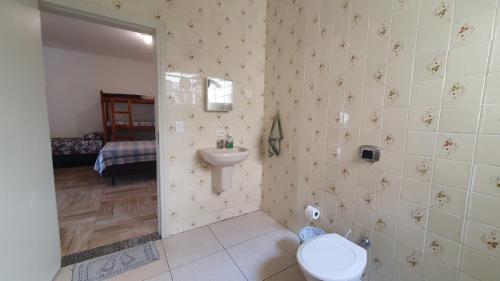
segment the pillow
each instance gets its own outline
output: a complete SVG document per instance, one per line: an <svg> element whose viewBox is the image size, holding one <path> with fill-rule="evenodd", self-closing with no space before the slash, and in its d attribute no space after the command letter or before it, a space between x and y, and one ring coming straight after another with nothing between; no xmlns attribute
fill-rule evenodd
<svg viewBox="0 0 500 281"><path fill-rule="evenodd" d="M102 132L91 132L84 134L82 137L82 139L89 140L103 140L104 138L104 136Z"/></svg>

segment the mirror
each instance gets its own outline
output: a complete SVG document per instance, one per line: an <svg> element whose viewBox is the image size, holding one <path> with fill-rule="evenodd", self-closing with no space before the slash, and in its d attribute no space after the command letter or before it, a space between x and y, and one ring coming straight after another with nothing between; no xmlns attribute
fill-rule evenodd
<svg viewBox="0 0 500 281"><path fill-rule="evenodd" d="M206 86L207 87L206 94L206 111L221 111L225 112L233 110L233 81L229 80L220 79L220 78L207 77L207 81Z"/></svg>

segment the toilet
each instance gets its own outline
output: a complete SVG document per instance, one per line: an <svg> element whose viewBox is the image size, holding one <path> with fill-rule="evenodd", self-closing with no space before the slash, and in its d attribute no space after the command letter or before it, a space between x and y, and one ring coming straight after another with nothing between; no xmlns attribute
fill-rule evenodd
<svg viewBox="0 0 500 281"><path fill-rule="evenodd" d="M367 254L366 250L337 234L333 233L319 236L302 244L297 251L297 257L298 263L307 281L360 281L364 270L367 264Z"/></svg>

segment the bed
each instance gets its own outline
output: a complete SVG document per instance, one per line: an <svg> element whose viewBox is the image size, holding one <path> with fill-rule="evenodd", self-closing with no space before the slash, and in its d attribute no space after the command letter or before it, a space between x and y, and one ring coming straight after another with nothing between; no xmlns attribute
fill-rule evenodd
<svg viewBox="0 0 500 281"><path fill-rule="evenodd" d="M94 170L104 177L110 177L114 185L115 177L119 176L135 174L143 174L156 175L156 141L152 140L147 141L135 141L113 142L107 142L103 148L100 151L95 162Z"/></svg>
<svg viewBox="0 0 500 281"><path fill-rule="evenodd" d="M51 138L51 144L53 164L53 168L60 168L93 165L99 152L103 146L104 140L103 133L99 132L91 132L80 137L62 138Z"/></svg>

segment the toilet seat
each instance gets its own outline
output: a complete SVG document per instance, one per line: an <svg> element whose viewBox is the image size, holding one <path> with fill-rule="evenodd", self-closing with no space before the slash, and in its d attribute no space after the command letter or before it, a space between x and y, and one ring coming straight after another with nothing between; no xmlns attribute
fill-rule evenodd
<svg viewBox="0 0 500 281"><path fill-rule="evenodd" d="M337 234L327 234L318 237L303 244L298 248L297 255L298 262L302 269L306 271L312 276L317 279L327 281L347 281L360 279L367 263L367 255L366 250L362 248L343 237Z"/></svg>

